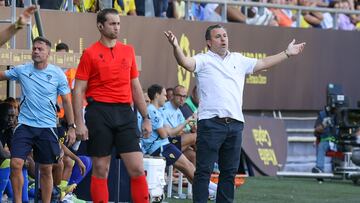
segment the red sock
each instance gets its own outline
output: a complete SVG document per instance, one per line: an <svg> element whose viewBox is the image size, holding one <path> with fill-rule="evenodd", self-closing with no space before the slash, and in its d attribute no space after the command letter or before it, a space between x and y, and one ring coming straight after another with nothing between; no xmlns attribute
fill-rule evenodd
<svg viewBox="0 0 360 203"><path fill-rule="evenodd" d="M109 196L108 191L107 179L100 178L93 176L91 176L91 182L90 189L91 197L94 203L108 203Z"/></svg>
<svg viewBox="0 0 360 203"><path fill-rule="evenodd" d="M131 193L132 201L135 203L148 203L149 201L149 195L148 186L145 175L141 175L143 176L133 177L131 177Z"/></svg>

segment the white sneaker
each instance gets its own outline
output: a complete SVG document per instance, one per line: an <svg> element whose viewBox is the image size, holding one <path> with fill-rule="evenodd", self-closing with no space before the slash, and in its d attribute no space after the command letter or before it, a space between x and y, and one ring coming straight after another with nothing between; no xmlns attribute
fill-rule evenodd
<svg viewBox="0 0 360 203"><path fill-rule="evenodd" d="M86 203L86 201L82 200L77 198L75 194L71 193L70 193L66 195L65 196L62 201L62 203Z"/></svg>

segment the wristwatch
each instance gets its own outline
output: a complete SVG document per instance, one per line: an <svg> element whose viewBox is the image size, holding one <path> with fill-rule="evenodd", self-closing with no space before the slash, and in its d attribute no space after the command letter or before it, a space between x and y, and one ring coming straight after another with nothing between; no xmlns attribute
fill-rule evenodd
<svg viewBox="0 0 360 203"><path fill-rule="evenodd" d="M144 119L149 119L150 121L150 117L149 114L145 114L147 115L142 117L144 121Z"/></svg>
<svg viewBox="0 0 360 203"><path fill-rule="evenodd" d="M71 128L76 129L76 125L73 123L67 125L68 129L69 129Z"/></svg>
<svg viewBox="0 0 360 203"><path fill-rule="evenodd" d="M14 25L16 30L21 29L25 26L21 23L20 18L14 23Z"/></svg>

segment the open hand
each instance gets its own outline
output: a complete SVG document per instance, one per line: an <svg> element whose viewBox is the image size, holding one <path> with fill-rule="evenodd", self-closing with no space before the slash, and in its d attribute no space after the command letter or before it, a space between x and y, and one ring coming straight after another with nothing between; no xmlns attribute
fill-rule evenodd
<svg viewBox="0 0 360 203"><path fill-rule="evenodd" d="M306 43L304 42L297 44L295 44L295 39L293 39L291 43L288 46L286 50L286 53L291 56L297 55L298 54L302 52L304 48Z"/></svg>
<svg viewBox="0 0 360 203"><path fill-rule="evenodd" d="M36 10L36 6L32 5L32 6L27 7L22 13L19 17L19 22L21 25L25 25L29 23L33 14L34 14Z"/></svg>
<svg viewBox="0 0 360 203"><path fill-rule="evenodd" d="M178 42L176 36L171 32L173 31L165 31L164 33L171 45L175 47L176 46L178 46Z"/></svg>

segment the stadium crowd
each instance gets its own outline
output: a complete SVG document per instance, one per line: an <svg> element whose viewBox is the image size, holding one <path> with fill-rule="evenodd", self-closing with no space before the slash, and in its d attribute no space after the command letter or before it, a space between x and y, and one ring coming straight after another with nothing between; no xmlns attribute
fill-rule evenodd
<svg viewBox="0 0 360 203"><path fill-rule="evenodd" d="M254 25L276 26L287 27L315 28L330 29L334 28L334 15L327 12L323 13L314 11L302 11L299 16L296 10L260 7L244 7L233 5L227 5L227 22L233 22L244 23ZM281 5L295 5L307 7L311 7L332 8L346 10L360 10L360 0L253 0L254 2L269 3ZM185 0L153 0L153 5L149 6L153 9L153 15L157 17L183 19L185 18ZM220 22L222 19L222 5L215 3L191 3L191 8L189 11L189 16L191 20ZM122 15L134 15L145 16L145 0L112 0L113 7ZM73 12L97 12L105 7L104 0L73 0ZM337 18L337 29L344 30L360 30L360 15L349 15L340 13ZM68 0L52 0L54 1L38 0L40 8L46 9L63 10L69 10ZM0 6L9 6L11 1L9 0L0 0ZM22 7L24 5L22 0L17 0L17 6ZM300 15L299 25L296 24Z"/></svg>

